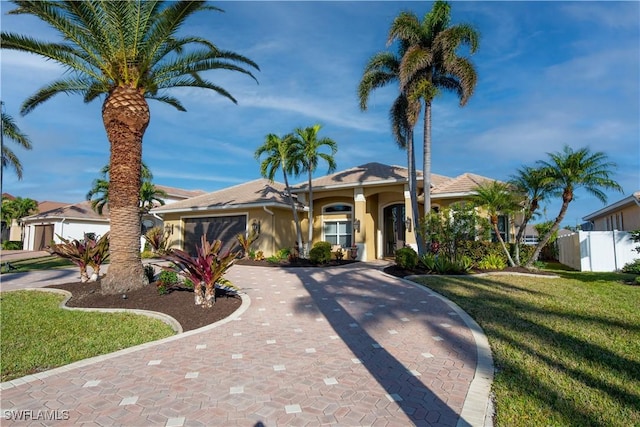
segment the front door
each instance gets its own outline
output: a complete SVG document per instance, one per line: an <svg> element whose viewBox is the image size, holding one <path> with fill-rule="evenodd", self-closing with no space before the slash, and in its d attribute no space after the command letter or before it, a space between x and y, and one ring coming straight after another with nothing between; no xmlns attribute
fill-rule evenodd
<svg viewBox="0 0 640 427"><path fill-rule="evenodd" d="M405 245L405 204L397 204L385 207L383 212L384 224L384 239L385 243L384 248L384 257L391 257L395 256L395 251Z"/></svg>

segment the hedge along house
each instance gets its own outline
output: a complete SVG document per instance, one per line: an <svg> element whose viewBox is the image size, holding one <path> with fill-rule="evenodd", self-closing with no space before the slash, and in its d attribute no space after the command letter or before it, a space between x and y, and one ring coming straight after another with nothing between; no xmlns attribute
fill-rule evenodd
<svg viewBox="0 0 640 427"><path fill-rule="evenodd" d="M393 256L396 249L405 245L416 247L416 236L410 218L410 195L408 189L408 176L406 168L375 163L363 165L312 180L314 204L314 242L324 241L347 248L358 247L357 259L367 261ZM266 257L272 255L282 248L294 248L296 239L293 217L283 184L262 179L253 181L153 209L152 213L162 217L171 234L174 246L192 252L204 232L209 240L221 239L227 248L235 244L237 233L248 233L252 230L260 231L260 237L251 249L263 251ZM437 210L468 199L476 186L492 179L467 173L454 178L432 174L432 207ZM308 224L306 208L309 191L305 182L292 188L301 222L303 237L307 236ZM501 229L511 231L503 236L507 239L513 236L513 228L504 219ZM419 188L419 207L425 198Z"/></svg>
<svg viewBox="0 0 640 427"><path fill-rule="evenodd" d="M181 248L188 252L193 253L203 234L210 241L218 239L224 243L223 249L238 248L236 235L246 234L252 231L258 232L260 236L250 249L261 251L267 256L274 254L281 248L293 248L296 238L295 227L290 203L286 194L284 184L263 179L252 181L163 206L155 208L150 212L163 217L165 229L169 231L173 247ZM299 218L303 218L304 207L295 201ZM306 221L302 221L302 227L306 226Z"/></svg>
<svg viewBox="0 0 640 427"><path fill-rule="evenodd" d="M314 205L314 241L326 241L346 248L355 246L359 249L357 259L367 261L394 256L395 250L406 245L417 248L416 234L410 217L411 207L407 168L376 163L370 163L318 178L312 181ZM433 210L437 211L457 202L466 201L473 192L473 188L492 179L472 174L466 173L455 178L432 174L431 202ZM301 184L293 190L301 204L305 204L309 194L307 184ZM420 216L424 215L423 207L424 196L420 171L418 177L418 197ZM509 230L510 226L505 217L501 221L501 230ZM512 233L504 233L507 240Z"/></svg>

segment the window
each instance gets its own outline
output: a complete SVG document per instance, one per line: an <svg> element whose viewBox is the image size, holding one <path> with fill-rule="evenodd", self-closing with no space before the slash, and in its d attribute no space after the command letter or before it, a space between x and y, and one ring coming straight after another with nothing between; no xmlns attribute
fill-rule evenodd
<svg viewBox="0 0 640 427"><path fill-rule="evenodd" d="M327 214L336 213L348 213L352 212L352 208L350 205L340 204L336 204L334 205L326 206L324 209L324 213L329 213Z"/></svg>
<svg viewBox="0 0 640 427"><path fill-rule="evenodd" d="M343 247L350 247L352 244L352 226L351 221L324 221L324 240L334 245L340 245Z"/></svg>
<svg viewBox="0 0 640 427"><path fill-rule="evenodd" d="M498 222L497 226L501 236L504 242L509 242L508 223L508 217L504 215L500 215L498 218ZM491 240L496 243L498 240L493 229L491 231Z"/></svg>

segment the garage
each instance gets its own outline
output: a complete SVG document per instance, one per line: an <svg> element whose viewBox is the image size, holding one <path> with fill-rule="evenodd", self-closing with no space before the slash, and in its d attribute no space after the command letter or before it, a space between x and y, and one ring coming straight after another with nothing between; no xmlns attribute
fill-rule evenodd
<svg viewBox="0 0 640 427"><path fill-rule="evenodd" d="M234 248L239 249L236 235L240 233L245 234L247 226L247 214L241 215L219 216L212 217L190 218L184 218L185 231L184 240L184 250L194 256L196 252L196 246L200 244L202 235L205 233L207 241L220 240L223 242L222 252Z"/></svg>

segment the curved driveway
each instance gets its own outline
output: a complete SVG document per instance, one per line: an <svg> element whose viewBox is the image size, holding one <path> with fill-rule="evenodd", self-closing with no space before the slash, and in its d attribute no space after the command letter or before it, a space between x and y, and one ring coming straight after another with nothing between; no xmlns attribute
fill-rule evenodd
<svg viewBox="0 0 640 427"><path fill-rule="evenodd" d="M176 426L375 425L401 426L414 425L491 425L490 417L486 415L493 369L486 339L475 323L455 305L427 289L387 275L367 264L359 263L343 267L326 269L302 268L290 269L234 266L226 276L243 290L245 302L239 313L221 324L1 384L2 425L69 425ZM32 420L14 421L19 415Z"/></svg>

